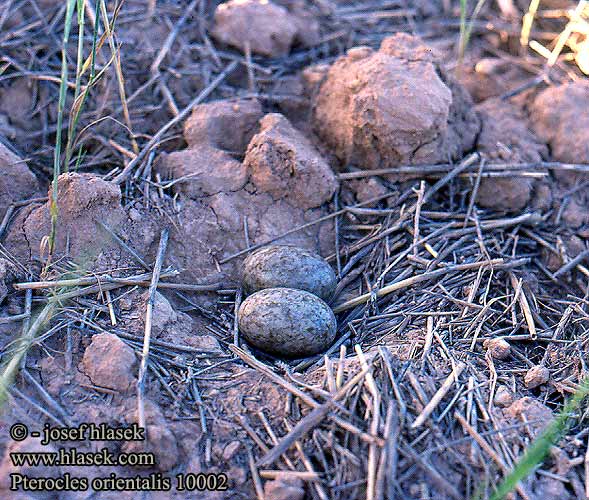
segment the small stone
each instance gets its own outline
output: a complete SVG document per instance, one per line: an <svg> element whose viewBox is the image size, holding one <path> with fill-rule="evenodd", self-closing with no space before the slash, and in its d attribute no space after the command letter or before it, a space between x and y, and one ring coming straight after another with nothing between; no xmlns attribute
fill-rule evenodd
<svg viewBox="0 0 589 500"><path fill-rule="evenodd" d="M500 360L504 360L509 358L511 354L511 346L505 339L501 338L495 338L487 340L483 343L484 348L486 348L489 354L495 359Z"/></svg>
<svg viewBox="0 0 589 500"><path fill-rule="evenodd" d="M266 500L303 500L305 496L305 492L302 480L298 478L294 478L285 473L279 473L274 480L266 482L264 486L264 493Z"/></svg>
<svg viewBox="0 0 589 500"><path fill-rule="evenodd" d="M248 47L254 53L271 57L280 57L288 54L298 32L294 17L286 9L267 0L230 0L219 5L215 11L214 17L215 25L212 33L215 38L221 42L234 47L245 53Z"/></svg>
<svg viewBox="0 0 589 500"><path fill-rule="evenodd" d="M505 386L502 385L497 388L493 401L494 405L501 408L505 408L510 406L513 403L514 397L511 391Z"/></svg>
<svg viewBox="0 0 589 500"><path fill-rule="evenodd" d="M225 461L230 461L237 452L241 446L241 442L236 440L229 443L223 450L222 456Z"/></svg>
<svg viewBox="0 0 589 500"><path fill-rule="evenodd" d="M154 299L152 318L152 333L156 336L163 332L168 324L175 321L177 318L177 314L168 300L161 293L156 291ZM149 295L148 291L144 296L145 298L145 303L147 308L147 302Z"/></svg>
<svg viewBox="0 0 589 500"><path fill-rule="evenodd" d="M526 374L524 378L524 381L527 388L532 389L537 387L545 383L549 380L550 374L549 370L544 366L538 365L531 368Z"/></svg>

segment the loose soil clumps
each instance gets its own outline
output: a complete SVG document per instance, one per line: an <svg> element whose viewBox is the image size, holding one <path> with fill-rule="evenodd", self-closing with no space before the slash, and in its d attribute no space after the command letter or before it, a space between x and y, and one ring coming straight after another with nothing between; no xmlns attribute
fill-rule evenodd
<svg viewBox="0 0 589 500"><path fill-rule="evenodd" d="M528 163L541 162L548 154L548 149L527 127L524 118L518 110L507 103L498 99L490 99L476 108L481 118L481 130L477 142L477 151L491 163ZM534 187L534 183L532 179L524 177L502 177L498 178L482 178L477 195L477 203L484 208L490 208L503 211L518 211L522 209L529 203Z"/></svg>
<svg viewBox="0 0 589 500"><path fill-rule="evenodd" d="M349 50L346 56L339 58L330 68L316 100L314 117L316 131L333 149L338 158L345 163L368 169L384 168L410 164L443 163L459 157L473 146L480 127L479 120L473 109L470 95L442 68L440 60L416 37L400 33L384 39L378 52L364 46Z"/></svg>
<svg viewBox="0 0 589 500"><path fill-rule="evenodd" d="M186 270L190 278L198 279L238 278L237 260L221 266L218 261L253 244L264 243L323 215L322 205L331 199L338 185L334 174L314 146L280 114L268 114L262 120L260 104L254 101L239 100L232 103L220 102L196 107L191 119L186 122L185 133L188 149L159 157L156 167L164 176L174 179L173 189L182 196L178 199L177 230L172 232L170 255L174 264ZM332 246L332 225L328 222L311 226L280 240L280 244L291 244L326 254ZM225 126L232 130L231 139L226 138L222 132Z"/></svg>
<svg viewBox="0 0 589 500"><path fill-rule="evenodd" d="M237 100L223 100L195 106L190 116L186 121L184 127L184 137L190 148L207 144L229 153L238 154L246 149L249 142L258 129L258 123L264 114L258 99L239 99Z"/></svg>
<svg viewBox="0 0 589 500"><path fill-rule="evenodd" d="M267 0L231 0L219 5L215 11L213 35L217 40L246 53L248 45L253 53L271 57L278 57L287 55L293 45L298 42L304 45L310 45L316 43L319 37L319 25L312 15L307 11L302 3L297 1L282 1L280 5Z"/></svg>

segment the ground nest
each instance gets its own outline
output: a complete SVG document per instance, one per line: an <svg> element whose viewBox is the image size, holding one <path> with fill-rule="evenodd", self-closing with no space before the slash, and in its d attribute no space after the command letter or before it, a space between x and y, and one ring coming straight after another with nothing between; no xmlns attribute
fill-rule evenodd
<svg viewBox="0 0 589 500"><path fill-rule="evenodd" d="M307 499L488 498L581 386L586 378L589 211L589 114L589 85L575 51L582 39L567 44L570 54L549 67L539 55L522 54L519 21L524 11L519 1L485 5L473 22L471 46L457 64L454 49L460 31L458 2L383 3L232 0L223 3L130 1L113 15L115 38L99 37L95 65L101 77L89 87L71 162L52 183L61 58L59 49L66 6L46 0L0 6L0 105L0 349L7 388L0 426L0 496L20 499L59 498L155 498L303 500ZM243 287L244 258L271 244L296 246L309 259L324 258L337 278L320 304L338 321L335 339L324 352L305 358L281 358L278 349L253 347L239 329L238 310L250 291ZM588 433L583 405L573 409L566 429L530 475L515 486L512 499L585 498ZM47 445L31 435L19 441L10 433L18 421L31 431L90 423L145 428L145 440L76 441L79 452L151 453L156 462L141 466L60 464L55 466L14 464L14 453L54 453L73 444L63 439ZM11 473L33 478L149 478L149 486L121 491L11 491ZM550 7L528 37L559 33L559 15L569 4ZM214 487L176 491L176 474L208 476ZM76 46L65 57L75 75ZM74 108L73 80L64 103ZM89 3L85 13L93 24L98 14ZM171 490L153 485L169 477Z"/></svg>

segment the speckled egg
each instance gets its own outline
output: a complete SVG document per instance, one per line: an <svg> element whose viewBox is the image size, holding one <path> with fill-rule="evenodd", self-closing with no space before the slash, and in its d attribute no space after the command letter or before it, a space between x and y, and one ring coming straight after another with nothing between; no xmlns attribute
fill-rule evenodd
<svg viewBox="0 0 589 500"><path fill-rule="evenodd" d="M332 310L325 302L312 293L303 290L284 288L268 288L252 294L241 304L238 314L239 329L243 337L254 346L266 352L285 357L293 358L310 356L324 351L334 342L336 334L336 319Z"/></svg>
<svg viewBox="0 0 589 500"><path fill-rule="evenodd" d="M325 300L329 300L333 294L337 283L337 279L335 273L329 264L320 256L308 250L299 247L279 245L272 245L257 250L245 259L243 273L243 288L245 293L250 294L268 288L288 288L305 290Z"/></svg>

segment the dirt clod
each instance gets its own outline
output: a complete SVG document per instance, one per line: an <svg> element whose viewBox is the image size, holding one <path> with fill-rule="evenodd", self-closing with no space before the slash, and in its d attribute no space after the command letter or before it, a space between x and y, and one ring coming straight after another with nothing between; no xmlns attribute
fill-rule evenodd
<svg viewBox="0 0 589 500"><path fill-rule="evenodd" d="M15 202L25 200L34 196L37 192L39 188L37 180L35 176L29 169L26 163L0 141L0 217L2 217L10 205Z"/></svg>
<svg viewBox="0 0 589 500"><path fill-rule="evenodd" d="M177 180L177 189L190 197L210 196L225 191L236 191L244 187L247 179L245 166L223 151L204 143L192 148L167 154L162 154L160 158L162 173Z"/></svg>
<svg viewBox="0 0 589 500"><path fill-rule="evenodd" d="M331 168L306 138L291 125L285 117L279 114L268 114L261 121L261 131L254 136L247 149L244 164L248 170L252 184L260 191L270 194L274 200L285 199L305 210L320 206L332 197L337 186L337 182Z"/></svg>
<svg viewBox="0 0 589 500"><path fill-rule="evenodd" d="M377 52L367 48L357 49L338 59L331 67L317 97L315 111L315 124L317 132L332 148L341 161L363 168L371 169L410 164L445 163L451 158L456 158L472 147L479 128L479 120L472 108L472 102L466 91L444 70L433 52L416 37L399 33L384 40Z"/></svg>
<svg viewBox="0 0 589 500"><path fill-rule="evenodd" d="M67 253L85 268L91 268L96 265L98 257L114 245L111 239L100 227L97 220L114 229L118 228L126 218L121 205L121 193L119 187L92 174L67 173L60 175L58 183L58 223L55 246L56 253L62 255ZM40 260L43 240L51 233L51 219L49 202L42 205L32 206L27 210L20 213L15 220L7 237L6 246L15 254L27 259Z"/></svg>
<svg viewBox="0 0 589 500"><path fill-rule="evenodd" d="M560 162L569 163L589 163L589 114L580 110L589 109L589 82L580 79L580 81L547 88L538 95L530 107L530 120L536 134L550 146L553 159ZM556 171L555 176L561 180L574 180L577 176L573 173Z"/></svg>
<svg viewBox="0 0 589 500"><path fill-rule="evenodd" d="M481 130L477 143L478 149L482 156L492 163L527 163L540 162L548 153L546 146L527 128L524 118L514 107L498 99L491 99L476 108L481 118ZM524 177L511 176L501 177L482 178L477 195L477 201L482 207L505 211L518 211L522 209L529 203L533 190L534 184L531 179Z"/></svg>
<svg viewBox="0 0 589 500"><path fill-rule="evenodd" d="M494 339L486 340L483 345L487 350L490 355L495 359L502 360L508 359L511 354L511 346L505 339L501 338L496 338Z"/></svg>
<svg viewBox="0 0 589 500"><path fill-rule="evenodd" d="M537 435L552 421L553 417L552 411L546 406L536 399L529 397L523 397L513 402L505 411L506 415L519 422L523 422L528 423L528 428L533 435Z"/></svg>
<svg viewBox="0 0 589 500"><path fill-rule="evenodd" d="M302 480L297 478L290 477L286 474L278 474L275 479L268 481L264 484L264 495L267 500L303 500L305 493Z"/></svg>
<svg viewBox="0 0 589 500"><path fill-rule="evenodd" d="M325 214L323 205L331 198L338 184L331 169L312 144L281 115L272 113L262 119L260 132L252 137L257 126L251 121L256 115L258 106L250 104L236 106L219 105L204 111L195 111L193 116L210 117L200 122L196 119L185 130L187 142L192 145L185 150L162 156L156 167L166 176L181 181L174 184L173 189L185 197L180 198L177 228L171 235L171 259L193 279L217 279L222 276L237 279L239 261L235 260L220 268L217 263L225 256L238 252L244 248L248 239L250 244L263 243ZM280 244L290 244L324 253L333 240L331 223L313 225L282 239ZM212 144L211 138L217 136L209 130L217 130L215 123L230 124L233 120L237 125L239 140L234 143ZM216 146L241 147L247 138L251 139L249 146L230 155ZM243 164L238 158L245 154Z"/></svg>
<svg viewBox="0 0 589 500"><path fill-rule="evenodd" d="M285 8L267 0L230 0L219 5L215 12L214 27L212 33L217 40L245 52L248 45L253 53L273 57L283 56L288 54L298 32L298 28L294 19Z"/></svg>
<svg viewBox="0 0 589 500"><path fill-rule="evenodd" d="M204 144L208 144L230 153L240 153L245 149L258 128L258 121L262 118L263 114L259 101L252 99L238 99L236 100L222 100L195 106L190 117L186 121L184 127L184 137L190 147ZM227 133L228 129L232 133Z"/></svg>
<svg viewBox="0 0 589 500"><path fill-rule="evenodd" d="M536 388L545 383L550 379L550 373L547 367L540 365L538 365L531 368L526 374L524 378L524 381L527 388L532 389Z"/></svg>
<svg viewBox="0 0 589 500"><path fill-rule="evenodd" d="M126 392L134 386L135 378L136 358L133 349L126 344L117 336L113 334L104 333L95 335L84 353L80 368L83 373L87 375L93 384L121 392Z"/></svg>

